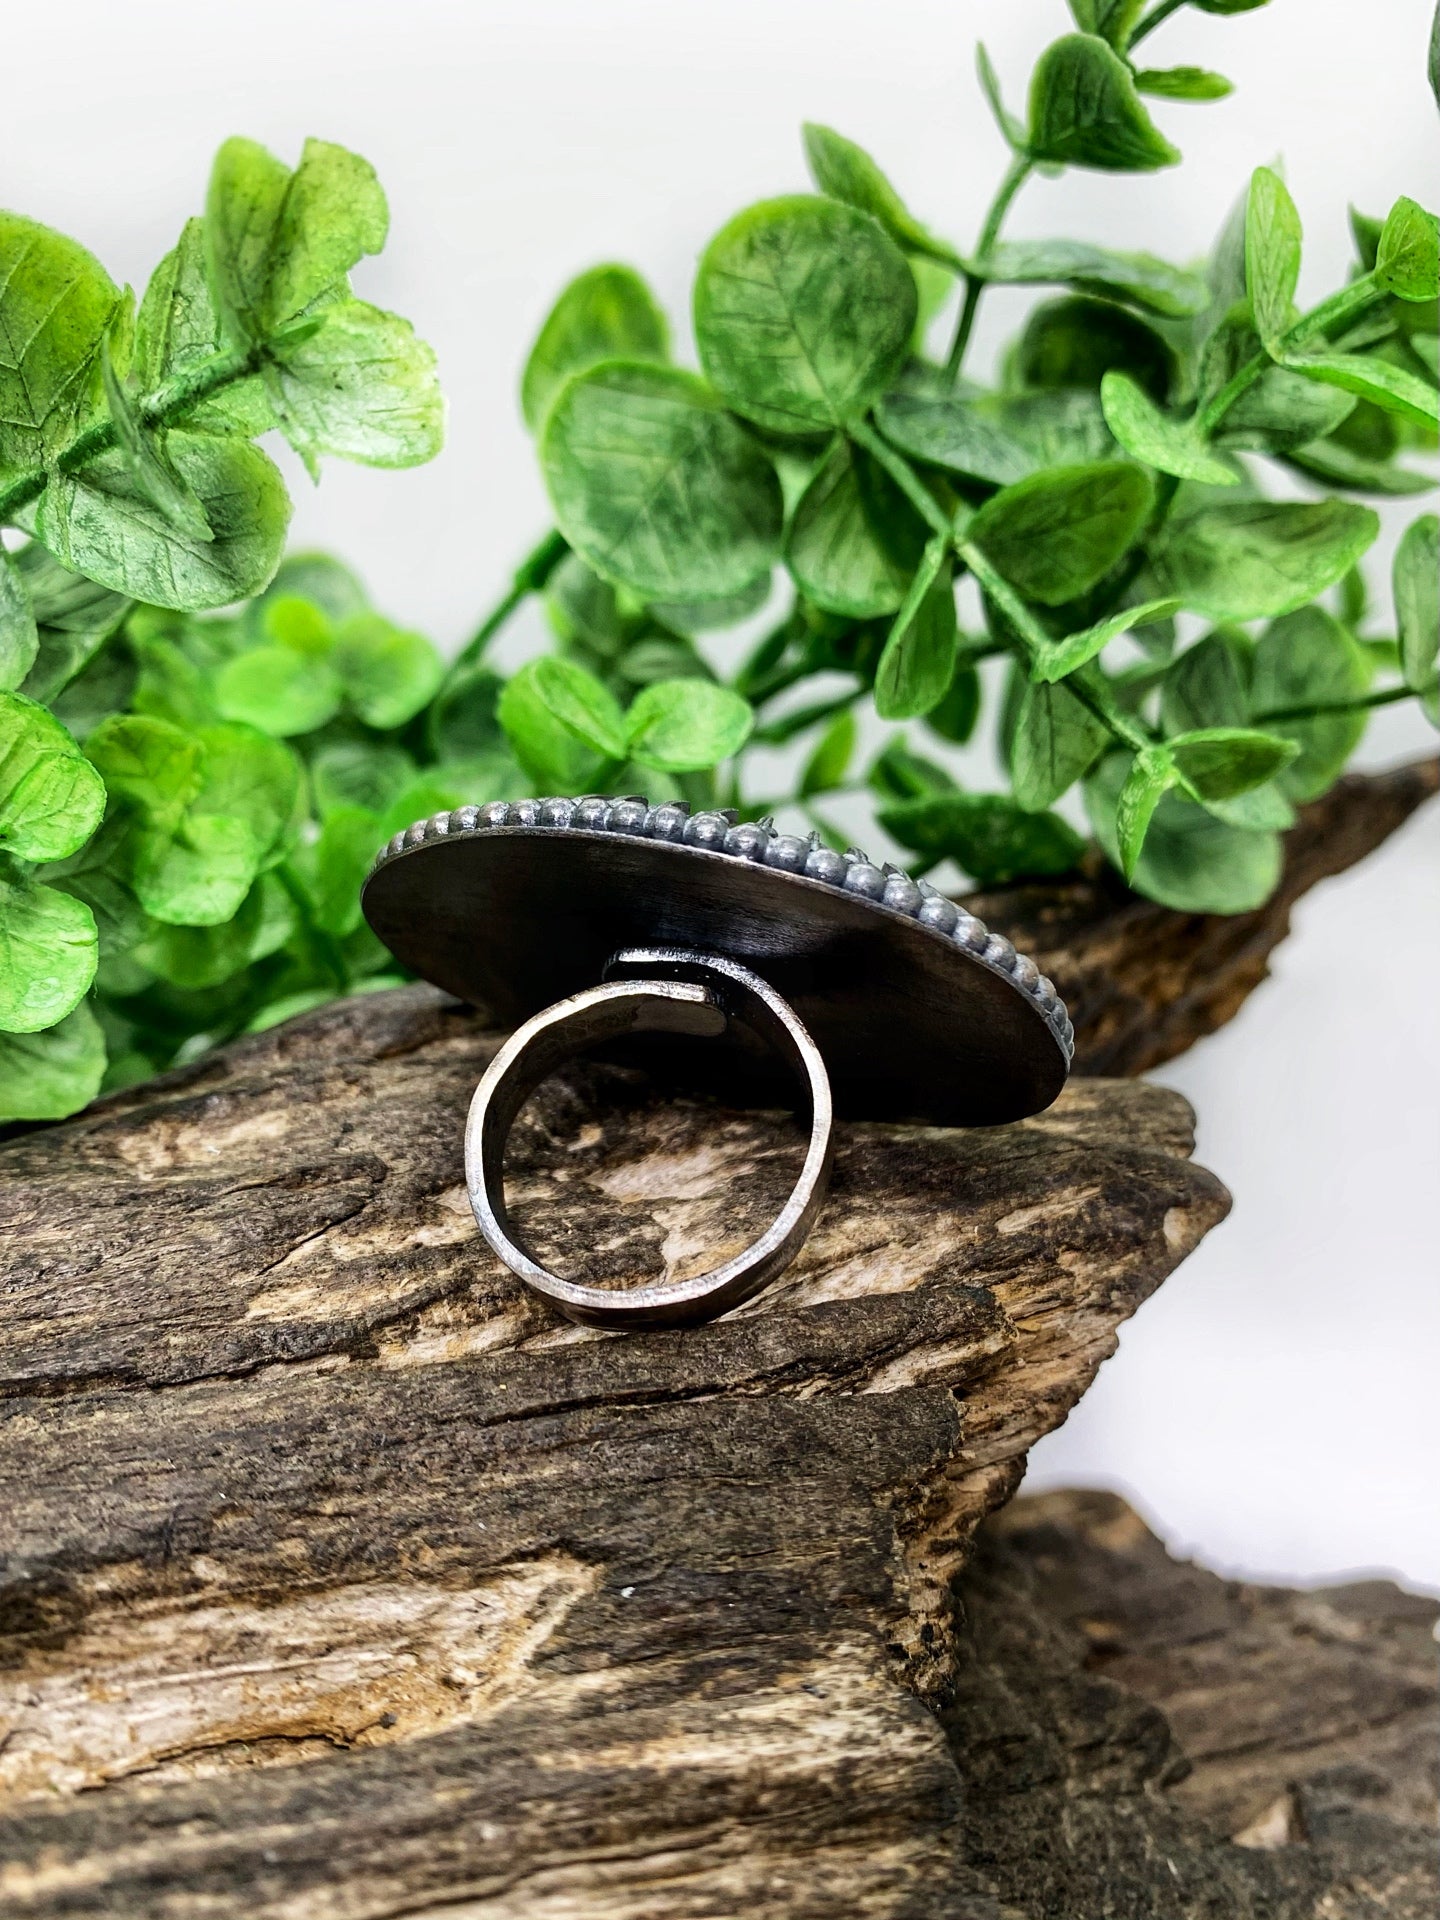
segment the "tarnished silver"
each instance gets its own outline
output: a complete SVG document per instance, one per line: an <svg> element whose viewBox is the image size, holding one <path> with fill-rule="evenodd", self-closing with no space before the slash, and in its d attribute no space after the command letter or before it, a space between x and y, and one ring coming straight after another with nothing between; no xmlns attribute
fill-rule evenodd
<svg viewBox="0 0 1440 1920"><path fill-rule="evenodd" d="M477 1224L492 1250L520 1279L577 1323L612 1328L680 1326L705 1321L752 1298L789 1264L807 1237L827 1192L833 1155L831 1090L824 1061L801 1021L781 995L755 973L724 956L659 947L623 949L608 962L605 983L561 1000L521 1025L495 1056L475 1092L467 1124L465 1148L467 1185ZM711 1271L683 1280L617 1291L578 1284L553 1275L517 1242L511 1229L504 1193L503 1152L516 1115L537 1086L565 1061L586 1049L636 1033L657 1032L716 1039L735 1021L776 1052L789 1069L811 1127L802 1169L785 1204L766 1231L744 1251Z"/></svg>

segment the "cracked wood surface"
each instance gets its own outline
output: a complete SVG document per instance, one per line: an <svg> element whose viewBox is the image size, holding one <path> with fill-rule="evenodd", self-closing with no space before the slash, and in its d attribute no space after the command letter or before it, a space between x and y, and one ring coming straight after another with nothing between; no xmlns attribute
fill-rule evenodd
<svg viewBox="0 0 1440 1920"><path fill-rule="evenodd" d="M706 1328L615 1337L560 1325L488 1256L471 1223L461 1181L463 1112L497 1037L428 988L333 1006L0 1149L6 1245L0 1355L0 1906L7 1915L381 1916L442 1910L456 1920L752 1915L994 1916L991 1894L963 1857L956 1765L936 1710L953 1684L956 1622L950 1587L978 1521L1015 1489L1029 1445L1066 1415L1137 1305L1226 1211L1224 1190L1189 1161L1190 1115L1176 1095L1137 1083L1078 1082L1040 1119L987 1133L867 1125L842 1128L831 1200L796 1266L748 1308ZM552 1263L600 1284L688 1265L749 1238L789 1184L802 1139L787 1117L659 1101L638 1074L589 1065L546 1085L521 1120L510 1159L514 1207Z"/></svg>

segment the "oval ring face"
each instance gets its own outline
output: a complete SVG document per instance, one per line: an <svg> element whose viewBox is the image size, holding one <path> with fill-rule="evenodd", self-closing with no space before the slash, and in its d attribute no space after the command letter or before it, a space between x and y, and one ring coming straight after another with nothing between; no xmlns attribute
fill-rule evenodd
<svg viewBox="0 0 1440 1920"><path fill-rule="evenodd" d="M792 1005L825 1058L838 1117L958 1125L1000 1124L1050 1106L1067 1078L1074 1036L1063 1006L1032 963L944 897L896 872L760 825L629 798L531 801L464 807L412 826L383 849L361 895L370 926L406 966L509 1027L600 981L609 958L623 948L669 946L722 955L754 969ZM737 1033L729 1043L670 1036L649 1048L639 1037L623 1051L672 1086L748 1103L790 1104L790 1090L771 1059Z"/></svg>

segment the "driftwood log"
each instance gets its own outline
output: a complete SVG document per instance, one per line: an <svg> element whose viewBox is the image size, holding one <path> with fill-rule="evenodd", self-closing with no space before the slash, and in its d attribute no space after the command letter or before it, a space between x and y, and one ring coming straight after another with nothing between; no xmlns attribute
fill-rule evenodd
<svg viewBox="0 0 1440 1920"><path fill-rule="evenodd" d="M299 1916L321 1920L428 1913L465 1920L650 1920L650 1916L813 1916L1349 1915L1351 1906L1279 1904L1297 1888L1341 1885L1329 1855L1292 1880L1234 1877L1251 1906L1144 1882L1165 1846L1236 1847L1236 1814L1174 1801L1180 1764L1158 1730L1131 1744L1118 1708L1113 1768L1082 1724L1091 1615L1018 1532L988 1535L959 1608L954 1587L983 1519L1015 1491L1028 1448L1075 1404L1133 1309L1226 1211L1224 1189L1189 1161L1189 1115L1178 1097L1133 1081L1077 1080L1048 1115L990 1133L857 1125L842 1130L833 1198L798 1264L752 1306L704 1330L616 1337L560 1326L485 1254L469 1216L459 1160L463 1109L498 1036L427 988L329 1007L0 1149L0 1911L6 1915ZM636 1073L580 1067L542 1088L517 1129L510 1160L514 1209L550 1264L600 1284L693 1262L748 1239L788 1184L799 1138L785 1117L662 1102ZM986 1825L1014 1820L1016 1799L1078 1842L1022 1850ZM1077 978L1105 938L1095 915L1075 955ZM999 1695L1035 1727L1006 1730ZM1209 1886L1193 1861L1174 1884Z"/></svg>

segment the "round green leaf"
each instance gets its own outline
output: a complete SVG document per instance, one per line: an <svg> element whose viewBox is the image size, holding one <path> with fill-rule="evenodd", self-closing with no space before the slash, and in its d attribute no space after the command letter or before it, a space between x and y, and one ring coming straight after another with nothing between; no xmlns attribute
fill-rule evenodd
<svg viewBox="0 0 1440 1920"><path fill-rule="evenodd" d="M1392 210L1381 233L1376 260L1376 279L1398 298L1413 302L1434 301L1440 294L1440 222L1412 200L1403 196Z"/></svg>
<svg viewBox="0 0 1440 1920"><path fill-rule="evenodd" d="M560 529L571 546L600 574L650 599L716 599L743 592L777 560L783 514L780 483L769 459L699 378L675 369L615 362L572 379L554 402L540 444L543 470Z"/></svg>
<svg viewBox="0 0 1440 1920"><path fill-rule="evenodd" d="M174 832L156 829L140 836L135 863L135 893L145 911L157 920L175 925L212 926L228 920L236 913L257 876L261 857L255 834L244 820L220 814L189 815Z"/></svg>
<svg viewBox="0 0 1440 1920"><path fill-rule="evenodd" d="M84 996L94 979L98 956L98 936L94 915L82 901L53 887L26 881L14 884L0 880L0 1032L37 1033L64 1018Z"/></svg>
<svg viewBox="0 0 1440 1920"><path fill-rule="evenodd" d="M201 748L197 739L170 722L152 715L116 715L106 720L88 737L86 753L102 776L110 793L132 804L153 821L175 821L199 788Z"/></svg>
<svg viewBox="0 0 1440 1920"><path fill-rule="evenodd" d="M398 628L377 613L361 613L346 619L336 631L333 662L350 703L363 722L382 731L402 727L428 704L444 680L445 666L432 642L419 633Z"/></svg>
<svg viewBox="0 0 1440 1920"><path fill-rule="evenodd" d="M0 212L0 338L7 344L0 358L0 466L21 469L42 465L65 444L93 399L89 377L122 296L98 261L77 242L21 215Z"/></svg>
<svg viewBox="0 0 1440 1920"><path fill-rule="evenodd" d="M144 493L124 455L116 449L87 464L78 474L53 474L35 509L35 535L62 563L107 587L157 606L183 610L223 606L254 594L267 584L279 563L291 506L277 467L261 450L242 440L171 430L164 438L165 450L178 473L198 498L215 537L208 542L173 525Z"/></svg>
<svg viewBox="0 0 1440 1920"><path fill-rule="evenodd" d="M1177 163L1181 154L1158 132L1139 97L1128 65L1099 36L1073 33L1052 44L1040 57L1031 80L1027 148L1036 161L1118 171L1149 170Z"/></svg>
<svg viewBox="0 0 1440 1920"><path fill-rule="evenodd" d="M1247 620L1278 616L1297 609L1340 580L1372 544L1379 530L1378 516L1368 508L1335 500L1313 503L1254 501L1215 504L1174 522L1156 561L1162 584L1188 607L1217 619Z"/></svg>
<svg viewBox="0 0 1440 1920"><path fill-rule="evenodd" d="M63 726L42 707L16 692L0 692L0 848L28 861L46 861L65 857L83 845L99 824L105 808L105 786L100 776Z"/></svg>
<svg viewBox="0 0 1440 1920"><path fill-rule="evenodd" d="M328 659L307 655L287 645L276 644L251 649L226 662L215 682L215 699L220 714L226 719L253 726L279 739L310 733L334 717L342 701L341 679Z"/></svg>
<svg viewBox="0 0 1440 1920"><path fill-rule="evenodd" d="M1360 700L1370 681L1369 664L1351 635L1325 610L1311 604L1272 622L1254 648L1250 690L1250 718L1254 724L1297 744L1299 757L1279 772L1276 785L1290 799L1299 803L1317 797L1333 784L1364 733L1368 717L1365 711L1326 714L1303 720L1273 719L1269 716L1305 706L1332 706Z"/></svg>
<svg viewBox="0 0 1440 1920"><path fill-rule="evenodd" d="M337 742L318 753L309 768L316 811L322 820L342 806L383 814L393 799L415 780L416 768L412 756L397 745L360 740ZM492 704L490 732L484 744L493 746L500 738L498 724L494 722ZM467 748L458 748L452 753L447 744L439 757L456 757Z"/></svg>
<svg viewBox="0 0 1440 1920"><path fill-rule="evenodd" d="M323 309L316 330L277 350L273 358L271 395L287 438L315 473L317 456L326 453L381 468L406 468L427 462L440 452L444 436L444 407L434 352L405 319L358 300L342 300Z"/></svg>
<svg viewBox="0 0 1440 1920"><path fill-rule="evenodd" d="M1152 483L1142 469L1116 461L1093 465L1045 470L995 494L971 520L967 535L1022 594L1045 605L1061 605L1091 589L1128 550L1142 530L1153 499Z"/></svg>
<svg viewBox="0 0 1440 1920"><path fill-rule="evenodd" d="M701 679L658 681L641 690L632 704L627 717L630 753L639 763L668 772L679 773L710 768L737 753L753 729L754 715L749 703L731 690Z"/></svg>
<svg viewBox="0 0 1440 1920"><path fill-rule="evenodd" d="M99 1092L107 1064L104 1035L90 1007L82 1002L57 1024L37 1033L0 1033L0 1122L57 1120L79 1111Z"/></svg>
<svg viewBox="0 0 1440 1920"><path fill-rule="evenodd" d="M1058 815L1023 811L1009 796L955 791L904 801L878 810L880 825L903 845L934 861L952 857L981 886L1067 872L1076 864L1085 843Z"/></svg>
<svg viewBox="0 0 1440 1920"><path fill-rule="evenodd" d="M837 201L797 196L762 203L743 212L720 231L702 257L695 288L695 331L702 364L714 385L736 411L778 434L811 434L833 429L866 410L890 384L907 354L917 310L916 286L903 254L873 218Z"/></svg>
<svg viewBox="0 0 1440 1920"><path fill-rule="evenodd" d="M1166 340L1140 316L1115 305L1082 294L1040 304L1031 314L1015 352L1016 371L1023 384L1034 389L1098 388L1107 372L1124 371L1156 401L1164 401L1176 380L1176 358Z"/></svg>
<svg viewBox="0 0 1440 1920"><path fill-rule="evenodd" d="M295 913L289 894L274 876L264 875L251 887L233 918L215 926L159 926L136 950L137 958L161 979L186 990L203 989L219 985L282 947L294 929ZM366 854L367 863L380 842L372 836ZM358 879L356 883L356 922L358 917ZM379 824L369 815L373 833Z"/></svg>
<svg viewBox="0 0 1440 1920"><path fill-rule="evenodd" d="M441 686L425 720L428 746L438 759L460 759L495 750L503 745L503 736L496 709L503 685L501 677L481 664L459 670Z"/></svg>
<svg viewBox="0 0 1440 1920"><path fill-rule="evenodd" d="M806 597L825 610L858 618L875 617L898 610L926 545L926 530L915 511L882 467L861 449L842 439L832 448L797 504L787 539L785 559L792 575Z"/></svg>
<svg viewBox="0 0 1440 1920"><path fill-rule="evenodd" d="M302 792L301 768L291 748L251 727L236 724L202 728L197 736L202 752L200 787L190 806L191 816L214 815L237 819L249 828L262 860L271 863L288 846Z"/></svg>
<svg viewBox="0 0 1440 1920"><path fill-rule="evenodd" d="M966 399L953 395L937 396L900 392L885 396L876 410L877 423L890 443L916 460L954 472L966 478L1002 487L1028 475L1036 465L1024 448L992 418Z"/></svg>
<svg viewBox="0 0 1440 1920"><path fill-rule="evenodd" d="M536 683L540 661L530 661L506 682L497 707L498 719L518 763L541 793L584 793L599 772L605 757L556 717Z"/></svg>
<svg viewBox="0 0 1440 1920"><path fill-rule="evenodd" d="M554 718L590 748L607 759L622 759L626 751L626 720L615 697L602 682L574 661L551 655L534 662L533 687Z"/></svg>
<svg viewBox="0 0 1440 1920"><path fill-rule="evenodd" d="M1028 811L1040 812L1052 805L1090 770L1111 741L1108 729L1063 684L1027 683L1021 696L1010 745L1010 776L1017 803Z"/></svg>
<svg viewBox="0 0 1440 1920"><path fill-rule="evenodd" d="M1224 823L1202 807L1171 790L1160 801L1150 822L1131 884L1142 895L1180 912L1231 914L1252 911L1263 905L1279 882L1282 856L1279 836L1273 832L1249 830ZM1106 758L1085 783L1085 800L1091 823L1106 855L1118 869L1121 864L1116 808L1130 769L1130 755L1114 753Z"/></svg>
<svg viewBox="0 0 1440 1920"><path fill-rule="evenodd" d="M666 319L642 277L624 265L601 265L579 275L563 290L540 330L525 367L521 384L522 416L532 433L539 433L550 406L566 380L605 361L618 359L662 363L668 359L669 341Z"/></svg>

